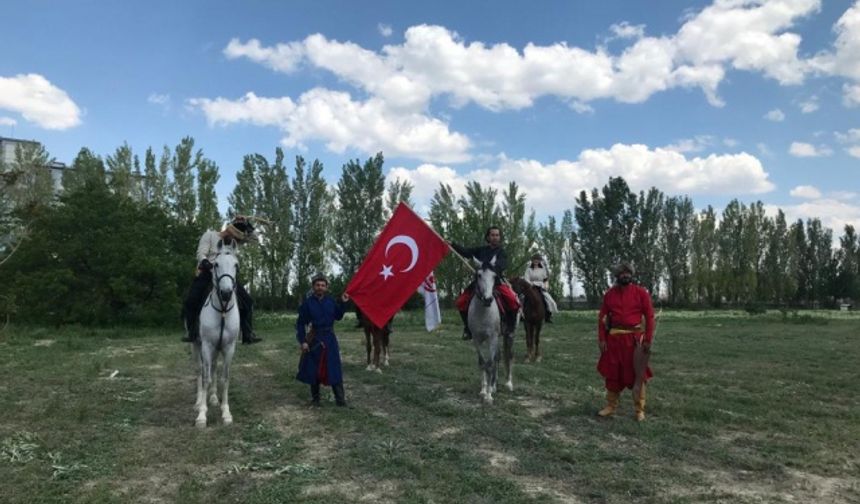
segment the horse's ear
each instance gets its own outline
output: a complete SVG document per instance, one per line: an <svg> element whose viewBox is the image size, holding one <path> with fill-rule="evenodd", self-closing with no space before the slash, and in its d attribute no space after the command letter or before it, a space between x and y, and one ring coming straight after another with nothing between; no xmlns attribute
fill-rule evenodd
<svg viewBox="0 0 860 504"><path fill-rule="evenodd" d="M472 257L472 261L474 266L479 269L482 268L483 265L482 265L481 261L474 257Z"/></svg>

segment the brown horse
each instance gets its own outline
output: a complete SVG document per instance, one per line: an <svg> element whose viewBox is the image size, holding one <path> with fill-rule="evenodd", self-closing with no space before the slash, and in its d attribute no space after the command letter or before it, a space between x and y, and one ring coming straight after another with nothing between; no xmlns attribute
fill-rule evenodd
<svg viewBox="0 0 860 504"><path fill-rule="evenodd" d="M373 371L382 372L380 366L380 356L383 360L383 365L387 367L389 364L389 346L391 330L388 323L383 329L376 326L356 308L356 316L365 334L366 349L367 355L367 366L366 370ZM371 349L373 349L373 357L371 360Z"/></svg>
<svg viewBox="0 0 860 504"><path fill-rule="evenodd" d="M522 309L526 335L526 339L528 355L527 359L532 362L542 360L542 353L540 347L540 334L545 318L545 308L541 291L520 277L515 277L510 279L510 283L513 289L524 301Z"/></svg>

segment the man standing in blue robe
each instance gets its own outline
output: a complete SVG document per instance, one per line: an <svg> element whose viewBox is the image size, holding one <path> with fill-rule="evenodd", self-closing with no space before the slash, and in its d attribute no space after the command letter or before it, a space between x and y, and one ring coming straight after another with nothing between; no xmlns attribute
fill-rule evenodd
<svg viewBox="0 0 860 504"><path fill-rule="evenodd" d="M328 281L324 275L318 274L312 280L313 295L306 298L299 309L296 325L296 337L302 352L296 379L311 386L311 405L320 406L320 385L331 385L337 406L346 406L340 355L338 342L333 330L334 322L342 319L345 312L345 304L350 298L345 292L338 301L327 295Z"/></svg>

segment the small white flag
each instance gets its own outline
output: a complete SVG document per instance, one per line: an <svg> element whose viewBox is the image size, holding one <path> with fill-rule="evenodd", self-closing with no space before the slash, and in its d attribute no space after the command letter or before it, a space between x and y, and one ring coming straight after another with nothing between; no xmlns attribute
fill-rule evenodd
<svg viewBox="0 0 860 504"><path fill-rule="evenodd" d="M425 305L425 327L429 333L441 324L441 312L439 304L437 289L434 275L432 271L418 289L419 292L423 294Z"/></svg>

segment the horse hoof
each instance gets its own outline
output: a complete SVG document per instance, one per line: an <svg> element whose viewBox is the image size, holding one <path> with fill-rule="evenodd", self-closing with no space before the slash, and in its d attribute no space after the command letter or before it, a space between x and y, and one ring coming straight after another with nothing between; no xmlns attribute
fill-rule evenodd
<svg viewBox="0 0 860 504"><path fill-rule="evenodd" d="M224 417L223 420L223 424L226 426L232 425L233 421L232 417Z"/></svg>
<svg viewBox="0 0 860 504"><path fill-rule="evenodd" d="M514 389L512 382L508 382L507 384L506 382L506 388L510 391L512 392Z"/></svg>
<svg viewBox="0 0 860 504"><path fill-rule="evenodd" d="M375 372L379 374L382 374L382 370L381 369L377 367L376 369L375 367Z"/></svg>
<svg viewBox="0 0 860 504"><path fill-rule="evenodd" d="M384 366L387 367L389 367L389 362L387 358L384 362Z"/></svg>
<svg viewBox="0 0 860 504"><path fill-rule="evenodd" d="M203 419L199 419L198 417L195 422L195 426L198 428L205 428L207 423L205 418Z"/></svg>
<svg viewBox="0 0 860 504"><path fill-rule="evenodd" d="M536 359L536 363L537 361L538 363L542 362L542 356L538 356Z"/></svg>
<svg viewBox="0 0 860 504"><path fill-rule="evenodd" d="M376 368L371 364L366 367L366 371L374 371Z"/></svg>
<svg viewBox="0 0 860 504"><path fill-rule="evenodd" d="M484 396L484 401L487 405L491 405L493 404L493 400L492 396L488 395L485 398Z"/></svg>

